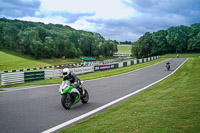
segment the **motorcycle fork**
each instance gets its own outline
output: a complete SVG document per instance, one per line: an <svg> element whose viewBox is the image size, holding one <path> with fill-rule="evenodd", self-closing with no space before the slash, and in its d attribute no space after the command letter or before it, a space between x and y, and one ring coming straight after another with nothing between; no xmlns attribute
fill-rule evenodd
<svg viewBox="0 0 200 133"><path fill-rule="evenodd" d="M66 99L67 101L71 101L71 97L69 93L66 94Z"/></svg>
<svg viewBox="0 0 200 133"><path fill-rule="evenodd" d="M70 94L68 92L67 94L67 99L71 98L70 97Z"/></svg>

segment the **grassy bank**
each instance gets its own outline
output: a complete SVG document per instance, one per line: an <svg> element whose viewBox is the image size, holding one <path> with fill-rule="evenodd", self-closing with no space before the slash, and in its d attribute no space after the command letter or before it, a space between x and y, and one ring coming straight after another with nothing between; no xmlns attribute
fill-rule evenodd
<svg viewBox="0 0 200 133"><path fill-rule="evenodd" d="M177 132L184 133L195 133L200 131L200 81L200 58L191 58L175 73L169 77L165 80L157 84L145 91L123 102L118 104L102 113L97 114L82 122L64 130L60 133L70 133L74 132L79 133L85 132L90 133L96 133L94 132L103 133L141 133L145 132L149 133L153 132L164 133L170 132L171 133Z"/></svg>
<svg viewBox="0 0 200 133"><path fill-rule="evenodd" d="M80 63L83 61L79 58L71 59L68 58L64 59L59 58L47 59L36 59L26 55L20 54L16 52L5 49L0 49L0 71L16 70L20 69L37 68L48 66L60 65L65 64L75 64ZM131 46L127 45L121 45L123 46L118 46L120 47L119 49L120 51L124 51L126 53L130 50L129 47ZM99 61L100 61L116 58L118 57L100 57L96 59Z"/></svg>
<svg viewBox="0 0 200 133"><path fill-rule="evenodd" d="M80 63L81 61L81 59L55 59L57 58L51 59L35 59L28 56L22 55L13 51L8 50L4 49L0 49L0 71L15 70L19 69L36 68L47 66L59 65L64 64L71 64Z"/></svg>
<svg viewBox="0 0 200 133"><path fill-rule="evenodd" d="M117 45L118 51L118 53L125 54L131 54L131 45Z"/></svg>

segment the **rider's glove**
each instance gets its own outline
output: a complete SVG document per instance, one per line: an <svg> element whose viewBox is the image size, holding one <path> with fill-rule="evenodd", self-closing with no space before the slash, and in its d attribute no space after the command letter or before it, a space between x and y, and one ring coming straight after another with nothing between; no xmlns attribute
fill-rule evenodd
<svg viewBox="0 0 200 133"><path fill-rule="evenodd" d="M74 87L77 88L77 82L74 82Z"/></svg>

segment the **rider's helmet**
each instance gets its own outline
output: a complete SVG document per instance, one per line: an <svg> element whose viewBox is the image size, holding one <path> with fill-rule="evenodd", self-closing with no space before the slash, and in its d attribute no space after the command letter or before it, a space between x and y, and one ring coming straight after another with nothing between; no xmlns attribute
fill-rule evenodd
<svg viewBox="0 0 200 133"><path fill-rule="evenodd" d="M71 72L68 68L64 68L63 71L63 78L66 78Z"/></svg>

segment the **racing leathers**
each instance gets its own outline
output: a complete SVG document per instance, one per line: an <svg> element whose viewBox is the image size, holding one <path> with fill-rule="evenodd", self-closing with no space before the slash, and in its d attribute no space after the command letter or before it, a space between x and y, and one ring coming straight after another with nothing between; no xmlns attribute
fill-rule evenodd
<svg viewBox="0 0 200 133"><path fill-rule="evenodd" d="M80 80L74 73L70 72L67 76L63 78L63 81L69 80L68 81L71 83L69 84L73 83L75 88L78 89L81 94L82 94L82 87L79 85L81 85L81 81Z"/></svg>

